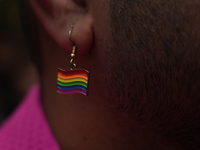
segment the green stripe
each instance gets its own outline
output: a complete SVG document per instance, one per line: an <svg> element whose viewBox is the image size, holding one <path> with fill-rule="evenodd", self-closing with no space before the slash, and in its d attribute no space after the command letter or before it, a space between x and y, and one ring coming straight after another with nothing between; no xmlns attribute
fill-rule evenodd
<svg viewBox="0 0 200 150"><path fill-rule="evenodd" d="M59 81L57 81L57 85L58 84L62 86L67 86L80 85L85 86L87 89L87 84L83 82L75 82L67 83L63 83Z"/></svg>

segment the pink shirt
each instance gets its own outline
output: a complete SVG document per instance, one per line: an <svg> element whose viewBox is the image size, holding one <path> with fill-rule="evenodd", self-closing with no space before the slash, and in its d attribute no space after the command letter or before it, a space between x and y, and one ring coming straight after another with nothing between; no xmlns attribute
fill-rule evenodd
<svg viewBox="0 0 200 150"><path fill-rule="evenodd" d="M38 85L34 85L29 91L22 102L8 119L3 124L0 129L0 150L60 150L60 148L51 130L43 111L40 96L40 89Z"/></svg>

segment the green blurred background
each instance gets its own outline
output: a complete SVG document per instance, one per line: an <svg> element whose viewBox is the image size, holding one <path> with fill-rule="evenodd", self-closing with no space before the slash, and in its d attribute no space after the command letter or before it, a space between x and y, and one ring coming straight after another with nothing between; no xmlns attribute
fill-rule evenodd
<svg viewBox="0 0 200 150"><path fill-rule="evenodd" d="M23 97L26 92L30 86L37 82L37 75L36 70L33 64L30 60L25 38L23 34L23 31L21 26L20 21L19 9L17 0L0 0L0 124L8 117Z"/></svg>

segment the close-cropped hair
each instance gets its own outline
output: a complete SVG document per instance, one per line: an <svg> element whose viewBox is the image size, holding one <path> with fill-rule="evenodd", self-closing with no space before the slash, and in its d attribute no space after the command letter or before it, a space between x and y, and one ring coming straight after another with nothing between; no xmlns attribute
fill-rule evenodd
<svg viewBox="0 0 200 150"><path fill-rule="evenodd" d="M113 68L111 77L112 83L109 88L111 94L110 99L116 106L116 114L120 116L122 114L127 113L130 119L138 122L150 131L160 136L186 150L196 149L200 149L200 60L200 1L195 0L119 0L110 2L111 26L111 30L114 42L110 58L117 65Z"/></svg>

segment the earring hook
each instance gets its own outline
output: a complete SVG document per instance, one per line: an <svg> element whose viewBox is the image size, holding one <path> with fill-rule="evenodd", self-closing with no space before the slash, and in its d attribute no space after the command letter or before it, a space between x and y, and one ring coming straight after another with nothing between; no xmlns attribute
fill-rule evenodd
<svg viewBox="0 0 200 150"><path fill-rule="evenodd" d="M69 37L71 44L72 42L73 47L72 52L70 56L71 56L70 65L70 70L75 70L76 68L76 64L74 62L75 55L76 49L75 43L71 40L71 36L73 28L69 31Z"/></svg>
<svg viewBox="0 0 200 150"><path fill-rule="evenodd" d="M71 36L72 32L74 27L73 26L71 30L69 30L69 36L70 42L71 42L73 46L73 50L72 53L76 53L75 52L76 47L74 42L72 41ZM86 54L89 58L90 56L87 51Z"/></svg>
<svg viewBox="0 0 200 150"><path fill-rule="evenodd" d="M69 31L69 36L70 42L74 45L76 44L71 40L71 36L73 28Z"/></svg>

